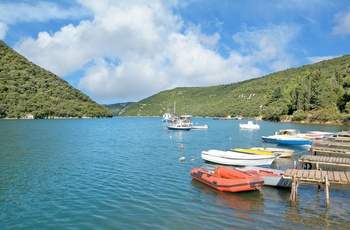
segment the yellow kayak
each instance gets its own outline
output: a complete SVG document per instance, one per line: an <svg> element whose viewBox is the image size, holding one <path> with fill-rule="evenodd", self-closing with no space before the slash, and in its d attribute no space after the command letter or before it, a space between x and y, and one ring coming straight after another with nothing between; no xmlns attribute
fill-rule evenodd
<svg viewBox="0 0 350 230"><path fill-rule="evenodd" d="M260 150L253 149L239 148L233 148L235 149L231 149L234 151L244 153L250 154L263 155L270 155L272 156L276 155L276 154L270 151Z"/></svg>

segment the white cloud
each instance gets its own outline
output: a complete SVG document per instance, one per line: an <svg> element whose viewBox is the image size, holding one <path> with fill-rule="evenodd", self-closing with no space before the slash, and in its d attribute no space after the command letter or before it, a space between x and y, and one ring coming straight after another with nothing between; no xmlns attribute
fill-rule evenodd
<svg viewBox="0 0 350 230"><path fill-rule="evenodd" d="M0 39L3 40L5 38L7 30L8 30L8 27L6 23L2 22L0 22Z"/></svg>
<svg viewBox="0 0 350 230"><path fill-rule="evenodd" d="M254 65L257 64L266 65L269 69L273 71L277 71L282 70L288 68L294 64L292 57L288 53L288 45L295 37L299 30L298 26L272 26L265 29L253 29L242 32L237 33L233 36L233 40L238 43L241 48L241 53L247 61L253 63Z"/></svg>
<svg viewBox="0 0 350 230"><path fill-rule="evenodd" d="M336 24L333 28L332 32L337 35L350 35L350 9L346 12L342 12L335 15L335 18Z"/></svg>
<svg viewBox="0 0 350 230"><path fill-rule="evenodd" d="M203 34L200 29L200 25L184 28L184 24L180 16L172 14L172 8L176 2L167 2L168 5L163 5L163 1L154 0L118 1L106 0L97 2L92 0L78 0L82 5L95 15L92 20L85 20L76 25L67 25L51 35L47 32L40 32L37 39L29 38L24 39L16 45L15 49L32 61L62 77L68 78L72 73L82 70L85 74L79 80L78 88L82 90L87 90L93 94L93 98L100 100L139 100L163 90L181 86L203 86L225 84L262 76L265 72L256 66L264 66L271 71L290 67L294 60L286 53L288 44L299 30L286 26L271 27L267 29L253 30L236 33L233 37L234 41L241 46L241 50L233 50L227 58L223 57L215 50L221 38L219 33Z"/></svg>
<svg viewBox="0 0 350 230"><path fill-rule="evenodd" d="M8 24L14 24L18 22L27 22L38 21L43 22L51 19L55 19L80 18L89 14L86 9L78 6L68 8L64 8L59 6L55 3L44 1L36 1L30 4L23 2L19 3L15 1L11 1L11 3L0 3L0 20Z"/></svg>
<svg viewBox="0 0 350 230"><path fill-rule="evenodd" d="M312 63L315 63L320 62L326 60L332 59L335 58L339 57L337 56L322 56L316 57L317 56L313 57L308 57L307 60L308 60Z"/></svg>

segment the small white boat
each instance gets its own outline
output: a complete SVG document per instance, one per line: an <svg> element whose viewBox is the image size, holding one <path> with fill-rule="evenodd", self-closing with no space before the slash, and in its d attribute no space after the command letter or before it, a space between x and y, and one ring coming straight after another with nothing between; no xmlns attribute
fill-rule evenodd
<svg viewBox="0 0 350 230"><path fill-rule="evenodd" d="M332 137L337 134L335 133L337 132L333 132L317 131L309 131L306 133L306 137L307 136L318 138L323 138Z"/></svg>
<svg viewBox="0 0 350 230"><path fill-rule="evenodd" d="M252 167L248 166L248 167L239 168L235 168L237 169L248 173L253 175L257 175L261 176L264 180L264 185L279 187L281 187L290 188L292 184L292 180L287 179L283 178L285 171L276 169L257 167Z"/></svg>
<svg viewBox="0 0 350 230"><path fill-rule="evenodd" d="M194 125L193 124L192 129L208 129L209 128L208 125L200 125L202 126L198 125Z"/></svg>
<svg viewBox="0 0 350 230"><path fill-rule="evenodd" d="M279 158L284 158L291 157L294 153L296 151L289 149L283 148L267 147L252 147L251 149L255 150L266 151L274 153L276 153L280 154Z"/></svg>
<svg viewBox="0 0 350 230"><path fill-rule="evenodd" d="M252 154L248 154L232 151L213 150L209 150L207 151L203 151L201 152L201 156L203 160L211 162L225 165L246 166L260 166L269 167L272 163L277 157L278 156L258 155Z"/></svg>
<svg viewBox="0 0 350 230"><path fill-rule="evenodd" d="M171 122L172 114L170 113L164 113L162 119L163 122Z"/></svg>
<svg viewBox="0 0 350 230"><path fill-rule="evenodd" d="M248 123L246 124L239 124L239 128L241 129L245 129L252 130L260 129L260 125L256 123L255 123L252 121L248 121Z"/></svg>
<svg viewBox="0 0 350 230"><path fill-rule="evenodd" d="M165 123L171 122L175 122L179 119L178 118L176 114L175 107L175 101L174 104L174 112L172 115L168 110L167 112L163 114L162 121Z"/></svg>
<svg viewBox="0 0 350 230"><path fill-rule="evenodd" d="M189 123L182 120L180 120L176 122L171 125L169 125L167 126L168 130L181 131L190 131L192 128L192 123Z"/></svg>

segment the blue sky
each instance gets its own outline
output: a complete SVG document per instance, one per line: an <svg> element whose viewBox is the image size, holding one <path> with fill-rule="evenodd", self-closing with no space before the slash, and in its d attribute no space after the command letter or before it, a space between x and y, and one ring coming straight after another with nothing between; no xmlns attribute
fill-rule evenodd
<svg viewBox="0 0 350 230"><path fill-rule="evenodd" d="M350 0L166 0L37 0L0 0L0 39L31 61L61 77L99 103L106 104L141 100L161 91L177 87L198 86L208 86L233 83L264 76L271 73L344 55L350 53Z"/></svg>

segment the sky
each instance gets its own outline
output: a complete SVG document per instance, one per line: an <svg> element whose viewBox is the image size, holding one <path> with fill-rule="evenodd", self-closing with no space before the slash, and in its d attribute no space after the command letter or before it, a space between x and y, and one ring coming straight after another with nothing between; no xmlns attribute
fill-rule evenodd
<svg viewBox="0 0 350 230"><path fill-rule="evenodd" d="M98 103L105 104L128 102L136 102L163 91L180 87L201 87L235 83L264 76L279 71L350 54L350 0L170 0L0 0L0 38L9 46L35 64L50 71L65 80L71 85L89 96Z"/></svg>

